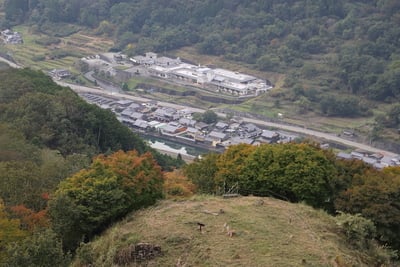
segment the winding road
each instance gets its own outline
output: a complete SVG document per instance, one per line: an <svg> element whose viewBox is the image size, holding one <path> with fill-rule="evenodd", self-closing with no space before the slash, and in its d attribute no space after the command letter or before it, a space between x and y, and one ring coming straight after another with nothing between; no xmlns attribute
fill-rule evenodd
<svg viewBox="0 0 400 267"><path fill-rule="evenodd" d="M315 137L339 143L347 146L364 150L375 153L380 153L389 157L394 157L398 155L392 152L376 148L365 144L352 141L342 138L333 134L326 133L308 129L302 127L271 122L250 118L242 117L243 121L256 124L262 126L271 127ZM120 98L130 99L131 100L141 102L153 101L151 99L124 94L117 88L108 88L109 86L102 84L107 90L100 88L93 88L64 82L59 80L53 80L58 84L62 86L68 87L77 92L87 92L97 94L104 94ZM193 111L203 113L204 109L190 107L166 102L158 101L159 106L172 107L177 109L188 108ZM14 68L21 68L23 67L4 58L0 57L0 60L8 64ZM224 117L226 115L222 113L216 113L220 116Z"/></svg>

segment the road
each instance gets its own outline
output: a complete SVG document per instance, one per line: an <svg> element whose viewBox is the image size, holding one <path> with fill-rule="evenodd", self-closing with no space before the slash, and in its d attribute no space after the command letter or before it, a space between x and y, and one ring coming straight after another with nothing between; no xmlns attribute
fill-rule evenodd
<svg viewBox="0 0 400 267"><path fill-rule="evenodd" d="M62 86L69 87L73 90L77 92L87 92L97 94L105 94L113 97L120 98L124 98L129 99L134 101L146 103L146 102L155 101L152 99L130 95L123 93L121 93L113 91L111 92L102 88L95 88L83 86L72 84L57 80L55 80L56 83ZM203 109L185 106L167 102L157 101L160 106L169 107L171 107L177 109L187 108L195 112L203 113L205 110ZM224 116L226 115L222 114L220 115Z"/></svg>
<svg viewBox="0 0 400 267"><path fill-rule="evenodd" d="M2 57L0 57L0 61L7 63L10 67L15 68L21 68L23 67L17 64Z"/></svg>
<svg viewBox="0 0 400 267"><path fill-rule="evenodd" d="M356 142L341 138L333 134L325 133L312 130L301 127L271 122L255 119L243 117L242 120L246 122L253 123L262 126L276 128L305 135L316 137L322 139L339 143L350 147L357 148L375 153L380 153L384 155L390 157L394 157L398 155L394 153L389 151L376 148L368 145ZM145 102L152 101L152 99L128 95L126 94L114 92L109 92L103 89L99 89L71 84L60 81L55 81L60 85L69 87L77 92L88 92L96 94L105 94L119 98L124 98L134 100L132 101ZM195 108L166 102L158 101L159 106L172 107L178 109L187 108L193 111L202 113L206 111L205 109ZM225 114L221 113L216 113L220 116L226 116Z"/></svg>
<svg viewBox="0 0 400 267"><path fill-rule="evenodd" d="M350 147L357 148L375 153L380 153L389 157L394 157L398 155L392 152L380 149L364 144L344 139L332 134L315 131L301 127L271 122L255 119L243 117L242 120L246 122L253 123L262 126L271 127L315 137L339 143ZM80 92L90 92L96 94L105 94L120 98L132 99L133 101L144 102L153 101L150 99L120 93L119 89L102 83L101 86L111 91L109 91L99 88L94 88L72 84L57 80L54 81L59 84L59 85L69 87L75 91ZM158 101L159 106L172 107L177 109L188 108L193 111L203 113L204 109L190 107L166 102ZM14 68L21 68L21 66L1 57L0 60L8 64ZM216 113L220 116L224 117L226 115L222 113Z"/></svg>

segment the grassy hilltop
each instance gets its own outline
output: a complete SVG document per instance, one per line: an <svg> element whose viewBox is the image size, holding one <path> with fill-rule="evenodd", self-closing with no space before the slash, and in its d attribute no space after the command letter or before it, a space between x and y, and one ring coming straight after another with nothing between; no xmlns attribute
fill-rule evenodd
<svg viewBox="0 0 400 267"><path fill-rule="evenodd" d="M214 197L198 196L189 200L183 201L162 201L157 205L130 215L123 221L108 230L101 237L79 249L74 266L82 266L91 263L95 266L117 266L115 262L127 260L132 249L131 245L142 243L160 246L162 254L148 261L140 263L135 263L133 258L126 266L371 266L372 262L367 254L354 250L349 246L334 219L325 213L301 204L293 204L271 198L245 197L230 199L225 199ZM234 233L232 237L227 234L226 223ZM198 222L206 224L200 232Z"/></svg>

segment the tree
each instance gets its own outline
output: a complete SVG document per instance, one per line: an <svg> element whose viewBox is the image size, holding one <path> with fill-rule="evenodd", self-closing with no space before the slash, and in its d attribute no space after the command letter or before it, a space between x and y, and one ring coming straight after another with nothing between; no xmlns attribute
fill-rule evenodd
<svg viewBox="0 0 400 267"><path fill-rule="evenodd" d="M224 53L223 39L220 34L216 33L215 33L208 35L203 41L203 42L199 44L198 48L200 53L214 55L220 55Z"/></svg>
<svg viewBox="0 0 400 267"><path fill-rule="evenodd" d="M148 152L140 156L136 151L125 152L119 151L108 156L101 155L95 158L90 168L83 170L62 182L49 203L49 211L54 230L62 239L64 248L68 250L74 250L81 241L86 241L103 230L111 223L121 218L131 211L150 205L163 196L163 175L160 168Z"/></svg>
<svg viewBox="0 0 400 267"><path fill-rule="evenodd" d="M218 118L218 116L215 112L211 110L208 110L202 114L202 121L208 124L214 123L217 122Z"/></svg>
<svg viewBox="0 0 400 267"><path fill-rule="evenodd" d="M11 219L5 210L5 206L2 200L0 198L0 265L4 265L7 259L6 248L13 242L21 240L26 236L26 232L20 229L20 221L17 219Z"/></svg>
<svg viewBox="0 0 400 267"><path fill-rule="evenodd" d="M64 254L61 241L51 229L46 229L44 230L35 232L34 235L10 246L7 251L9 258L6 266L13 267L25 266L30 267L39 266L46 267L61 266L69 267L70 259L70 254Z"/></svg>
<svg viewBox="0 0 400 267"><path fill-rule="evenodd" d="M295 202L304 201L311 206L316 207L330 209L332 205L332 194L331 181L335 178L336 172L334 164L324 151L315 145L306 143L298 144L292 143L287 144L271 145L263 145L259 146L250 154L245 162L238 180L240 191L246 194L252 194L264 196L270 195L276 197L281 198Z"/></svg>
<svg viewBox="0 0 400 267"><path fill-rule="evenodd" d="M18 218L20 220L21 224L21 228L30 232L31 233L38 229L41 229L48 228L50 224L49 225L49 220L47 216L47 210L42 210L38 212L34 212L34 211L28 208L27 209L24 205L20 205L18 206L14 206L10 208L11 211L13 216ZM46 195L43 197L47 197Z"/></svg>
<svg viewBox="0 0 400 267"><path fill-rule="evenodd" d="M215 183L221 187L226 186L222 189L225 190L235 185L238 181L240 176L244 175L245 162L249 156L253 153L256 148L255 146L244 144L238 144L240 145L230 146L217 160L217 166L218 170L215 176Z"/></svg>
<svg viewBox="0 0 400 267"><path fill-rule="evenodd" d="M384 126L385 125L388 127L396 128L400 127L400 105L397 104L397 105L392 106L388 112L387 113L387 117L384 122Z"/></svg>
<svg viewBox="0 0 400 267"><path fill-rule="evenodd" d="M166 172L164 173L165 177L164 187L164 191L167 198L175 198L177 199L182 198L186 198L191 196L195 193L196 189L196 186L189 180L188 179L181 170L175 170L171 172Z"/></svg>
<svg viewBox="0 0 400 267"><path fill-rule="evenodd" d="M122 88L123 91L129 91L129 87L127 83L125 83L127 82L123 83Z"/></svg>
<svg viewBox="0 0 400 267"><path fill-rule="evenodd" d="M264 55L257 59L256 64L259 69L263 71L276 71L279 69L280 65L279 57L278 59L275 55L266 54L268 55Z"/></svg>
<svg viewBox="0 0 400 267"><path fill-rule="evenodd" d="M377 233L380 241L389 245L396 249L400 248L399 236L400 230L400 185L399 172L397 168L392 168L384 172L373 169L369 170L359 175L355 175L351 184L347 189L341 192L335 200L335 209L352 214L360 213L364 217L373 221L377 228Z"/></svg>
<svg viewBox="0 0 400 267"><path fill-rule="evenodd" d="M212 194L216 192L217 186L214 178L217 171L217 167L216 163L219 155L212 153L206 155L201 159L195 159L192 163L185 166L184 169L184 173L188 178L191 181L195 184L199 193Z"/></svg>

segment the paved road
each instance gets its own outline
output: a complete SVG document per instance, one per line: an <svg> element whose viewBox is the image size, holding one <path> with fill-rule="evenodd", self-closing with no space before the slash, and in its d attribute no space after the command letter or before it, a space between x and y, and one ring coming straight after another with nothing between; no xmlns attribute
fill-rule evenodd
<svg viewBox="0 0 400 267"><path fill-rule="evenodd" d="M72 84L57 80L55 80L56 83L62 86L70 87L72 89L77 92L87 92L97 94L103 94L108 95L113 97L130 99L134 101L146 103L146 102L155 101L152 99L142 97L134 96L122 93L115 92L111 92L102 88L95 88L83 86ZM202 113L206 110L202 109L196 108L165 102L159 101L157 101L160 106L171 107L178 109L187 108L195 112L200 112Z"/></svg>
<svg viewBox="0 0 400 267"><path fill-rule="evenodd" d="M23 67L17 64L2 57L0 57L0 61L7 63L10 67L15 68L21 68Z"/></svg>
<svg viewBox="0 0 400 267"><path fill-rule="evenodd" d="M293 132L311 136L343 144L350 147L357 148L376 153L381 153L386 156L393 157L398 156L395 153L388 151L376 148L365 144L359 143L344 139L332 134L320 132L300 127L259 120L258 119L246 118L244 116L243 121L260 125L270 127L281 129ZM57 84L68 87L78 92L89 92L98 94L99 93L111 95L120 98L125 98L130 99L135 101L144 102L153 101L150 99L120 93L120 90L116 88L109 88L109 86L104 86L102 83L101 85L111 91L109 91L99 88L93 88L67 83L56 80L55 81ZM197 108L189 107L184 106L166 102L158 101L159 105L168 107L172 107L177 109L188 108L195 112L203 112L206 110ZM1 57L0 56L0 61L4 62L15 68L21 68L21 66ZM220 116L225 116L225 114L221 113L216 113Z"/></svg>
<svg viewBox="0 0 400 267"><path fill-rule="evenodd" d="M242 120L246 122L253 123L258 125L276 128L286 130L292 132L299 133L305 135L312 136L329 141L332 141L343 144L350 147L362 149L368 151L375 153L381 153L389 157L395 157L397 154L370 146L365 144L355 142L345 139L339 137L333 134L325 133L312 130L304 128L298 126L294 126L271 122L264 121L256 119L248 118L243 117ZM59 84L63 86L67 86L78 92L89 92L97 94L101 93L109 95L120 98L130 99L135 101L144 102L153 101L150 99L120 93L110 92L103 89L98 89L82 86L67 83L60 81L55 81ZM158 100L158 104L162 106L171 107L178 109L187 108L195 112L199 112L201 113L205 111L204 109L189 107L181 105L159 101ZM220 116L225 116L225 114L221 113L216 113Z"/></svg>
<svg viewBox="0 0 400 267"><path fill-rule="evenodd" d="M92 71L90 71L84 74L84 76L90 81L94 82L96 81L99 87L106 90L107 91L113 93L122 93L122 92L121 88L105 83L93 77L94 72Z"/></svg>

